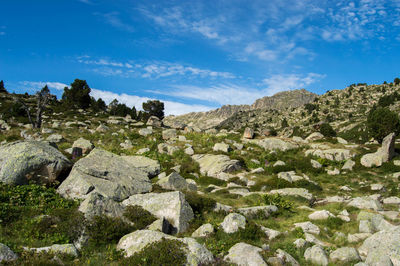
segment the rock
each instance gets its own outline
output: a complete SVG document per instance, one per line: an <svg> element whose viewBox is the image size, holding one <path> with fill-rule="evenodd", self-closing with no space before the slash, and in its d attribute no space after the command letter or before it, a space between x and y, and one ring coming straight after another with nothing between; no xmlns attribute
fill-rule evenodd
<svg viewBox="0 0 400 266"><path fill-rule="evenodd" d="M317 132L315 132L311 134L304 140L310 141L314 141L323 139L324 137L321 133Z"/></svg>
<svg viewBox="0 0 400 266"><path fill-rule="evenodd" d="M261 226L260 225L260 229L265 232L266 236L267 236L268 240L270 240L274 239L282 234L281 232L273 229L268 228Z"/></svg>
<svg viewBox="0 0 400 266"><path fill-rule="evenodd" d="M179 151L179 148L175 146L170 145L165 143L161 143L157 146L159 153L166 153L170 155L172 155L177 151Z"/></svg>
<svg viewBox="0 0 400 266"><path fill-rule="evenodd" d="M251 140L247 140L247 142L253 143L257 145L262 147L267 150L274 150L285 151L297 148L300 146L296 143L285 141L282 140L277 138L264 138L266 139L256 140L258 139Z"/></svg>
<svg viewBox="0 0 400 266"><path fill-rule="evenodd" d="M135 167L141 170L146 173L151 178L156 176L160 173L161 167L158 161L149 158L144 156L121 156L121 157Z"/></svg>
<svg viewBox="0 0 400 266"><path fill-rule="evenodd" d="M316 245L312 246L314 247L307 248L304 254L304 258L308 261L312 262L313 264L320 265L324 265L322 266L328 265L329 262L328 257L325 252L320 246Z"/></svg>
<svg viewBox="0 0 400 266"><path fill-rule="evenodd" d="M224 258L225 261L236 264L237 265L264 265L268 265L263 259L261 255L258 253L262 252L262 249L258 247L254 246L242 242L236 244L230 248L228 252L230 252Z"/></svg>
<svg viewBox="0 0 400 266"><path fill-rule="evenodd" d="M0 146L0 181L7 184L20 185L28 184L29 181L33 180L44 184L53 183L57 180L62 179L68 172L71 168L72 164L62 153L48 143L36 141L17 141Z"/></svg>
<svg viewBox="0 0 400 266"><path fill-rule="evenodd" d="M163 238L173 240L177 240L185 244L184 250L187 257L187 261L186 265L192 265L194 266L211 264L214 260L211 252L207 250L204 246L198 243L192 238L179 238L168 235L161 232L148 230L139 230L122 237L119 242L117 246L117 250L121 250L125 251L126 256L129 257L142 250L147 246L162 240Z"/></svg>
<svg viewBox="0 0 400 266"><path fill-rule="evenodd" d="M0 244L0 263L10 262L18 259L18 256L7 246L1 243Z"/></svg>
<svg viewBox="0 0 400 266"><path fill-rule="evenodd" d="M306 179L302 176L296 175L296 172L292 171L288 171L290 172L282 172L278 173L278 178L283 179L291 183L301 180Z"/></svg>
<svg viewBox="0 0 400 266"><path fill-rule="evenodd" d="M198 228L198 229L193 232L191 236L194 237L206 237L213 233L214 232L214 228L211 224L207 223L209 224L204 224Z"/></svg>
<svg viewBox="0 0 400 266"><path fill-rule="evenodd" d="M221 178L221 173L228 173L242 169L238 160L232 160L226 155L199 154L191 156L195 161L199 163L200 169L201 174L210 176L212 177Z"/></svg>
<svg viewBox="0 0 400 266"><path fill-rule="evenodd" d="M158 117L154 116L150 116L146 123L147 126L162 127L162 122Z"/></svg>
<svg viewBox="0 0 400 266"><path fill-rule="evenodd" d="M154 131L150 128L141 128L140 130L139 128L138 134L142 136L147 136L152 134L153 132Z"/></svg>
<svg viewBox="0 0 400 266"><path fill-rule="evenodd" d="M105 215L111 217L122 217L124 212L124 208L122 207L120 203L116 202L115 201L96 192L93 192L88 195L86 199L82 202L79 207L79 211L84 213L86 219L91 219L96 216Z"/></svg>
<svg viewBox="0 0 400 266"><path fill-rule="evenodd" d="M265 218L269 217L271 213L278 211L278 209L276 206L272 205L267 205L269 206L260 206L250 207L238 208L238 212L249 218L253 218L259 216L257 215L261 215Z"/></svg>
<svg viewBox="0 0 400 266"><path fill-rule="evenodd" d="M33 251L38 253L43 252L55 254L59 253L71 256L76 257L78 256L78 252L76 248L73 244L54 244L54 245L46 247L36 248L25 248L28 250Z"/></svg>
<svg viewBox="0 0 400 266"><path fill-rule="evenodd" d="M400 198L395 196L391 196L393 197L390 197L383 199L383 203L386 204L395 204L400 205Z"/></svg>
<svg viewBox="0 0 400 266"><path fill-rule="evenodd" d="M395 228L378 232L367 238L358 250L361 256L365 256L366 258L365 263L369 265L400 265L400 227L395 227Z"/></svg>
<svg viewBox="0 0 400 266"><path fill-rule="evenodd" d="M300 249L305 247L307 243L307 241L301 238L297 239L293 242L293 243L296 247Z"/></svg>
<svg viewBox="0 0 400 266"><path fill-rule="evenodd" d="M237 232L240 228L243 229L245 229L246 223L246 218L242 215L235 213L231 213L225 217L221 225L222 228L225 233L233 233Z"/></svg>
<svg viewBox="0 0 400 266"><path fill-rule="evenodd" d="M101 149L96 148L88 155L75 163L70 174L62 183L57 190L64 197L76 199L85 199L89 193L96 192L115 201L121 201L132 195L139 193L145 193L151 191L152 186L147 173L136 167L127 160L119 156Z"/></svg>
<svg viewBox="0 0 400 266"><path fill-rule="evenodd" d="M178 136L178 140L182 142L186 142L187 141L186 137L181 135L182 136Z"/></svg>
<svg viewBox="0 0 400 266"><path fill-rule="evenodd" d="M333 214L326 210L322 210L320 211L316 211L309 215L308 218L311 220L325 220L329 218L330 217L336 217Z"/></svg>
<svg viewBox="0 0 400 266"><path fill-rule="evenodd" d="M46 140L50 142L57 143L64 141L64 139L62 135L58 134L53 134L49 136L48 136Z"/></svg>
<svg viewBox="0 0 400 266"><path fill-rule="evenodd" d="M349 150L345 149L310 149L305 152L306 157L307 156L314 156L326 159L333 161L339 161L339 162L353 158L356 155Z"/></svg>
<svg viewBox="0 0 400 266"><path fill-rule="evenodd" d="M184 150L185 154L192 155L194 154L194 151L192 147L188 147Z"/></svg>
<svg viewBox="0 0 400 266"><path fill-rule="evenodd" d="M159 185L163 188L169 190L173 190L184 191L189 190L194 187L190 186L189 185L185 179L176 172L172 172L171 174L159 180L157 183Z"/></svg>
<svg viewBox="0 0 400 266"><path fill-rule="evenodd" d="M135 153L139 154L143 154L148 152L151 150L148 148L144 148L140 149Z"/></svg>
<svg viewBox="0 0 400 266"><path fill-rule="evenodd" d="M341 247L343 248L339 248L331 252L330 256L330 260L333 262L348 263L361 261L361 259L356 249L352 247Z"/></svg>
<svg viewBox="0 0 400 266"><path fill-rule="evenodd" d="M349 143L344 139L340 137L337 137L337 139L338 143L346 145L347 144Z"/></svg>
<svg viewBox="0 0 400 266"><path fill-rule="evenodd" d="M311 201L314 198L312 194L307 191L309 190L302 188L285 188L281 189L273 190L269 191L269 194L277 194L291 196L297 196L302 197L306 199Z"/></svg>
<svg viewBox="0 0 400 266"><path fill-rule="evenodd" d="M383 139L382 146L374 153L369 153L362 156L361 160L361 164L366 167L370 167L369 168L374 166L378 167L382 165L382 163L387 162L392 159L394 155L394 151L395 133L392 133L387 136Z"/></svg>
<svg viewBox="0 0 400 266"><path fill-rule="evenodd" d="M177 137L177 133L176 129L167 129L162 131L162 137L164 140L175 139Z"/></svg>
<svg viewBox="0 0 400 266"><path fill-rule="evenodd" d="M122 143L120 143L120 146L124 149L129 150L127 149L132 149L133 147L133 146L132 142L128 139L127 139Z"/></svg>
<svg viewBox="0 0 400 266"><path fill-rule="evenodd" d="M320 234L320 230L319 227L314 224L310 222L304 222L300 223L295 223L294 225L297 229L297 227L302 228L303 232L308 233L319 235Z"/></svg>
<svg viewBox="0 0 400 266"><path fill-rule="evenodd" d="M379 183L377 184L371 184L370 186L372 191L380 191L384 189L384 185L383 184L379 184Z"/></svg>
<svg viewBox="0 0 400 266"><path fill-rule="evenodd" d="M369 197L358 197L351 199L349 203L346 205L356 207L360 209L368 209L378 211L383 209L381 204L379 201L372 199Z"/></svg>
<svg viewBox="0 0 400 266"><path fill-rule="evenodd" d="M93 150L94 146L90 141L83 138L80 138L74 142L72 146L72 148L73 148L77 147L82 149L83 154L87 154L88 153L92 150Z"/></svg>
<svg viewBox="0 0 400 266"><path fill-rule="evenodd" d="M223 212L227 213L232 211L233 209L232 207L227 205L221 204L217 202L214 208L213 209L214 212Z"/></svg>
<svg viewBox="0 0 400 266"><path fill-rule="evenodd" d="M220 151L228 153L228 152L232 150L230 146L228 144L222 143L216 143L213 148L213 151Z"/></svg>
<svg viewBox="0 0 400 266"><path fill-rule="evenodd" d="M357 243L367 238L372 235L369 233L358 233L354 234L348 234L347 241L350 243Z"/></svg>
<svg viewBox="0 0 400 266"><path fill-rule="evenodd" d="M277 161L273 164L273 167L281 166L285 166L287 164L284 162L279 160Z"/></svg>
<svg viewBox="0 0 400 266"><path fill-rule="evenodd" d="M243 136L243 138L249 139L253 139L254 137L254 130L250 128L246 127L248 128L245 128Z"/></svg>
<svg viewBox="0 0 400 266"><path fill-rule="evenodd" d="M328 170L327 173L329 175L339 175L340 174L340 170L336 168L333 170Z"/></svg>
<svg viewBox="0 0 400 266"><path fill-rule="evenodd" d="M318 169L322 168L322 166L318 161L311 159L311 163L312 167Z"/></svg>
<svg viewBox="0 0 400 266"><path fill-rule="evenodd" d="M347 170L352 171L354 166L355 166L356 163L350 159L348 160L347 160L341 169L343 170Z"/></svg>
<svg viewBox="0 0 400 266"><path fill-rule="evenodd" d="M105 133L105 132L109 131L110 128L102 124L100 124L96 129L97 132Z"/></svg>
<svg viewBox="0 0 400 266"><path fill-rule="evenodd" d="M277 249L276 252L276 256L284 262L283 266L284 265L299 266L301 265L288 253L280 249Z"/></svg>
<svg viewBox="0 0 400 266"><path fill-rule="evenodd" d="M194 218L193 210L187 202L183 193L176 191L177 192L156 193L138 194L130 197L122 202L122 206L136 205L140 206L144 209L148 211L158 218L163 218L167 219L174 228L174 232L178 233L183 232L187 230L189 226L189 222Z"/></svg>

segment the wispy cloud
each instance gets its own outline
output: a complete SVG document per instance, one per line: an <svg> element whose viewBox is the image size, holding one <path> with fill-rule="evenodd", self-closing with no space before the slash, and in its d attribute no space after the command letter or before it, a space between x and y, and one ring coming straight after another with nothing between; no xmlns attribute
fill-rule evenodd
<svg viewBox="0 0 400 266"><path fill-rule="evenodd" d="M155 100L150 98L126 94L125 93L119 94L114 92L103 90L92 89L91 94L94 98L102 98L108 105L112 100L116 99L120 102L125 104L131 107L135 106L137 110L142 110L142 103L151 100ZM208 106L193 104L194 105L179 103L181 102L167 101L163 101L165 108L165 115L179 115L191 112L199 112L211 110L212 108Z"/></svg>
<svg viewBox="0 0 400 266"><path fill-rule="evenodd" d="M77 62L89 65L102 66L104 68L94 68L93 71L106 76L138 77L156 79L174 76L196 77L203 78L209 78L214 79L218 78L231 79L236 76L229 72L222 72L199 68L188 65L184 65L177 63L159 61L143 62L137 63L132 61L124 62L119 62L114 60L104 59L96 59L94 60L87 56L77 58Z"/></svg>
<svg viewBox="0 0 400 266"><path fill-rule="evenodd" d="M263 84L267 85L266 91L266 95L272 95L278 92L289 90L304 88L311 84L319 81L325 77L325 75L314 73L308 73L307 75L293 74L284 74L274 75L270 77L263 80Z"/></svg>
<svg viewBox="0 0 400 266"><path fill-rule="evenodd" d="M95 15L99 16L104 19L105 22L114 27L120 30L130 32L134 32L135 30L132 24L127 23L122 20L119 12L110 12L108 13L95 13Z"/></svg>
<svg viewBox="0 0 400 266"><path fill-rule="evenodd" d="M39 81L40 82L30 81L22 81L18 83L20 84L19 85L29 89L38 90L42 89L42 88L47 85L50 89L60 90L58 91L64 90L65 87L69 87L68 85L63 83L57 82Z"/></svg>
<svg viewBox="0 0 400 266"><path fill-rule="evenodd" d="M77 1L81 2L85 4L89 4L91 5L94 3L90 0L79 0Z"/></svg>

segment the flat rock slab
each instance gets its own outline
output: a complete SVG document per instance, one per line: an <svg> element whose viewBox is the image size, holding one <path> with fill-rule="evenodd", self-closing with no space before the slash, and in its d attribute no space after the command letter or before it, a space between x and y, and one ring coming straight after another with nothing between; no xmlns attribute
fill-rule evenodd
<svg viewBox="0 0 400 266"><path fill-rule="evenodd" d="M0 182L16 185L22 185L27 184L31 179L43 183L51 183L57 180L61 176L68 173L72 165L70 161L60 152L54 147L47 142L33 141L18 141L0 146Z"/></svg>
<svg viewBox="0 0 400 266"><path fill-rule="evenodd" d="M224 258L224 260L233 263L237 265L268 265L263 259L260 253L262 250L261 248L245 243L237 243L229 249L229 253Z"/></svg>
<svg viewBox="0 0 400 266"><path fill-rule="evenodd" d="M114 154L101 149L96 148L87 156L79 160L74 166L70 174L64 182L59 186L58 191L61 195L68 198L81 199L86 198L89 193L96 192L115 201L121 201L134 194L150 192L152 188L151 183L146 172L145 172L120 156Z"/></svg>
<svg viewBox="0 0 400 266"><path fill-rule="evenodd" d="M209 176L218 178L220 173L228 173L236 171L242 169L238 160L232 160L226 155L199 154L197 155L193 155L192 157L195 161L199 163L200 167L200 171L203 175L207 175Z"/></svg>
<svg viewBox="0 0 400 266"><path fill-rule="evenodd" d="M124 159L137 168L147 173L150 178L157 176L160 173L161 167L158 161L149 158L144 156L120 156Z"/></svg>

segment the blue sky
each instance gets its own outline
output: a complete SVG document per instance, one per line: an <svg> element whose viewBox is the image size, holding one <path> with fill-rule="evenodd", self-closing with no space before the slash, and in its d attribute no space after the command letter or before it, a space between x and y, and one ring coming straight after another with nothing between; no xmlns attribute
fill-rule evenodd
<svg viewBox="0 0 400 266"><path fill-rule="evenodd" d="M285 90L304 88L319 94L331 89L341 89L352 83L365 82L376 85L400 75L400 0L385 0L336 1L318 0L297 1L285 0L250 0L246 1L230 0L197 1L107 0L1 0L0 33L0 77L10 92L35 92L47 83L53 93L60 97L64 87L77 78L87 80L94 97L101 97L108 102L115 98L139 109L142 102L151 99L159 99L165 102L167 114L180 114L193 111L205 111L226 104L252 104L255 99Z"/></svg>

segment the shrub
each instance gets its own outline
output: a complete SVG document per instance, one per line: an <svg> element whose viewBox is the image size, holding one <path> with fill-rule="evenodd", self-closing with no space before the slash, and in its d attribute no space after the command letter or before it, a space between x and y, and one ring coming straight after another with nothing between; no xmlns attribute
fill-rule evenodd
<svg viewBox="0 0 400 266"><path fill-rule="evenodd" d="M281 209L291 211L293 208L293 202L291 202L283 198L281 195L277 194L264 194L263 197L265 204L270 205L275 205L280 211Z"/></svg>
<svg viewBox="0 0 400 266"><path fill-rule="evenodd" d="M132 222L134 223L134 226L136 230L140 230L145 228L156 220L158 219L151 214L151 213L144 209L140 206L128 206L124 212L124 216Z"/></svg>
<svg viewBox="0 0 400 266"><path fill-rule="evenodd" d="M194 192L187 192L185 193L186 197L185 198L186 200L192 208L194 213L197 214L201 214L204 212L210 211L215 207L216 201L210 198L202 196Z"/></svg>
<svg viewBox="0 0 400 266"><path fill-rule="evenodd" d="M167 265L185 265L187 260L185 251L182 249L186 246L183 243L177 240L172 240L163 238L163 239L155 243L149 244L143 249L139 252L121 261L120 265L146 265L150 266Z"/></svg>
<svg viewBox="0 0 400 266"><path fill-rule="evenodd" d="M380 143L381 143L384 137L393 132L397 134L399 133L400 125L400 121L398 115L386 108L378 107L372 109L368 115L367 122L367 126L369 135L375 139Z"/></svg>
<svg viewBox="0 0 400 266"><path fill-rule="evenodd" d="M135 227L126 223L120 218L114 218L106 216L95 216L90 222L87 227L88 230L89 240L90 243L96 245L103 245L111 243L115 243L120 240L121 237L135 230Z"/></svg>
<svg viewBox="0 0 400 266"><path fill-rule="evenodd" d="M394 80L394 84L396 85L400 84L400 78L396 77Z"/></svg>
<svg viewBox="0 0 400 266"><path fill-rule="evenodd" d="M320 133L326 137L335 137L336 135L336 133L329 123L325 123L321 125L320 129Z"/></svg>

